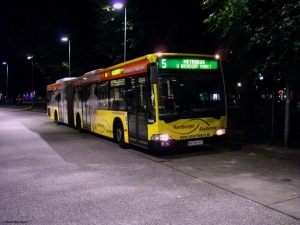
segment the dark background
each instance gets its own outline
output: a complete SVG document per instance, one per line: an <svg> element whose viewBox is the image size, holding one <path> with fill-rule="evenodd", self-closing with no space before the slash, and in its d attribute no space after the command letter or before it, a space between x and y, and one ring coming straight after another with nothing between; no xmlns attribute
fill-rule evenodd
<svg viewBox="0 0 300 225"><path fill-rule="evenodd" d="M71 75L76 77L95 69L110 66L123 60L124 10L112 10L111 6L115 2L102 0L78 1L66 0L62 1L56 0L0 0L0 14L1 18L0 29L0 62L7 62L9 66L8 84L9 96L14 97L31 92L32 72L32 62L27 59L27 54L33 54L33 88L39 96L44 96L46 85L54 82L58 79L68 76L68 43L60 41L63 36L68 36L71 41ZM147 54L159 51L170 52L181 52L213 54L219 51L215 40L210 34L205 34L206 28L202 21L210 14L201 8L201 1L187 0L180 4L170 0L159 1L155 0L144 1L136 0L126 0L127 16L127 60ZM6 85L6 66L2 65L0 69L0 92L5 93Z"/></svg>

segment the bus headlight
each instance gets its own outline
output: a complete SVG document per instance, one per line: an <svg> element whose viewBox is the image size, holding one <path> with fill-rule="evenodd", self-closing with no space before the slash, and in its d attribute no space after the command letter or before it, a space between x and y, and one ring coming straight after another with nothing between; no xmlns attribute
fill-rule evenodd
<svg viewBox="0 0 300 225"><path fill-rule="evenodd" d="M216 131L216 135L219 135L217 136L222 135L226 134L226 130L224 127L223 129L219 129Z"/></svg>
<svg viewBox="0 0 300 225"><path fill-rule="evenodd" d="M169 135L167 134L164 134L160 135L160 140L162 141L166 141L170 139Z"/></svg>
<svg viewBox="0 0 300 225"><path fill-rule="evenodd" d="M153 136L152 134L151 140L160 141L167 141L171 139L173 139L167 134L154 134Z"/></svg>

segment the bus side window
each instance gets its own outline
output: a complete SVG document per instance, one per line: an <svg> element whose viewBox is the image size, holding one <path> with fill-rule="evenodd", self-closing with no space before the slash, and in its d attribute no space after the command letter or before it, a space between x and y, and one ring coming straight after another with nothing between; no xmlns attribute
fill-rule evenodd
<svg viewBox="0 0 300 225"><path fill-rule="evenodd" d="M99 109L108 109L108 83L106 82L102 82L104 83L99 83L98 86L99 86L98 89L98 97L99 105Z"/></svg>
<svg viewBox="0 0 300 225"><path fill-rule="evenodd" d="M60 102L61 98L61 93L58 93L56 97L55 96L56 101Z"/></svg>
<svg viewBox="0 0 300 225"><path fill-rule="evenodd" d="M80 103L82 100L82 87L78 87L78 99Z"/></svg>
<svg viewBox="0 0 300 225"><path fill-rule="evenodd" d="M125 110L126 108L125 99L125 87L123 86L118 86L120 87L115 87L110 89L110 109L115 110Z"/></svg>
<svg viewBox="0 0 300 225"><path fill-rule="evenodd" d="M88 100L90 95L90 86L85 86L81 87L81 100L85 106L85 107L88 106L89 102Z"/></svg>
<svg viewBox="0 0 300 225"><path fill-rule="evenodd" d="M119 101L117 100L113 100L112 103L112 109L114 110L118 110L119 108Z"/></svg>
<svg viewBox="0 0 300 225"><path fill-rule="evenodd" d="M126 110L126 105L125 100L121 99L120 98L119 105L119 110Z"/></svg>

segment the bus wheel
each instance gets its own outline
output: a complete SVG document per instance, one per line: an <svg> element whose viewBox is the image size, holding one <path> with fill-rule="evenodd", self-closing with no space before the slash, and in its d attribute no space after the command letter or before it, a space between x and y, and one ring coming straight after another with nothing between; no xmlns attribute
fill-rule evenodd
<svg viewBox="0 0 300 225"><path fill-rule="evenodd" d="M117 142L122 149L124 149L128 146L127 145L124 140L124 131L123 126L121 122L118 122L116 126L115 133L115 138Z"/></svg>
<svg viewBox="0 0 300 225"><path fill-rule="evenodd" d="M83 130L81 126L81 121L80 116L77 115L76 120L76 127L80 134L81 132L82 134Z"/></svg>
<svg viewBox="0 0 300 225"><path fill-rule="evenodd" d="M54 122L58 125L60 125L60 121L59 123L58 118L57 111L55 111L54 118Z"/></svg>

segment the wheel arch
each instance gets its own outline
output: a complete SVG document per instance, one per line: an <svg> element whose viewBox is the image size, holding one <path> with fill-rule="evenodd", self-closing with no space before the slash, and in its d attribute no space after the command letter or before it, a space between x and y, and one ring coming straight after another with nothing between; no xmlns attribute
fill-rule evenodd
<svg viewBox="0 0 300 225"><path fill-rule="evenodd" d="M125 134L124 125L121 119L122 118L116 117L113 122L113 138L115 142L119 144L119 146L123 149L127 148L129 145L130 144L125 141Z"/></svg>
<svg viewBox="0 0 300 225"><path fill-rule="evenodd" d="M121 119L122 118L116 117L113 122L113 136L114 140L116 140L116 136L114 135L116 135L115 130L116 132L116 128L119 123L121 123L124 129L124 127L123 123Z"/></svg>

